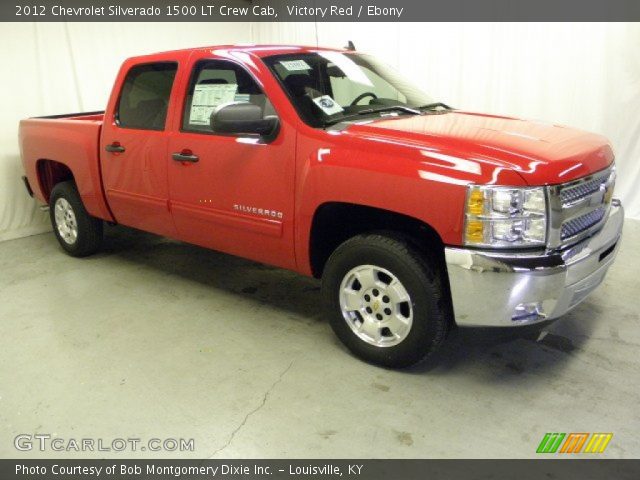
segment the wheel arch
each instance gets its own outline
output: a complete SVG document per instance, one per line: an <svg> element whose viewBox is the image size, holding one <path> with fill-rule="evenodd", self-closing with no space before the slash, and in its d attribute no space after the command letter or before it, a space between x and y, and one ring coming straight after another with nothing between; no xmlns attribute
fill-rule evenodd
<svg viewBox="0 0 640 480"><path fill-rule="evenodd" d="M341 243L356 235L375 232L385 232L398 236L402 236L431 260L440 261L447 271L444 262L444 244L440 235L432 226L419 219L399 213L370 206L341 202L329 202L321 204L315 211L311 223L311 230L309 242L309 257L313 276L319 278L330 255Z"/></svg>
<svg viewBox="0 0 640 480"><path fill-rule="evenodd" d="M36 163L37 178L39 187L46 202L49 202L51 193L56 184L70 180L75 183L75 177L70 167L68 167L65 163L54 160L46 159L38 159Z"/></svg>

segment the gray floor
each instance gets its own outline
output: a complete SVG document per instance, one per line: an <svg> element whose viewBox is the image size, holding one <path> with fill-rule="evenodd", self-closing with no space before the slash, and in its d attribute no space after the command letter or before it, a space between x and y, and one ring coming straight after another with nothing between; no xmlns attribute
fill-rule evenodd
<svg viewBox="0 0 640 480"><path fill-rule="evenodd" d="M401 372L375 368L352 358L336 340L319 310L319 283L294 274L125 229L109 229L106 252L80 261L62 254L51 233L0 243L0 457L62 456L66 453L13 450L13 438L20 433L48 433L64 439L103 438L108 445L115 438L194 438L195 451L181 456L233 458L306 457L531 457L545 432L614 432L614 436L606 452L607 457L640 457L640 401L639 318L640 221L628 221L621 253L605 282L588 300L552 327L551 332L540 344L533 339L466 331L453 337L433 364ZM179 454L139 452L119 455L160 458ZM109 457L115 454L87 452L80 457Z"/></svg>

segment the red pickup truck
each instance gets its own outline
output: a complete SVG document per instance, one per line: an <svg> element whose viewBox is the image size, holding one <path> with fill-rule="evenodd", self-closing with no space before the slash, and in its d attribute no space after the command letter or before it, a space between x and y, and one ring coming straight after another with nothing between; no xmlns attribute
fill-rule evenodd
<svg viewBox="0 0 640 480"><path fill-rule="evenodd" d="M618 251L623 223L623 207L612 196L615 178L614 155L605 137L558 125L456 110L434 100L373 57L353 51L296 46L220 46L168 52L128 59L120 69L106 111L26 119L20 123L20 143L27 190L49 206L53 229L63 249L73 256L89 255L100 248L103 222L121 224L320 278L331 328L351 351L369 362L400 368L418 362L436 349L453 326L522 326L557 318L582 301L602 280Z"/></svg>

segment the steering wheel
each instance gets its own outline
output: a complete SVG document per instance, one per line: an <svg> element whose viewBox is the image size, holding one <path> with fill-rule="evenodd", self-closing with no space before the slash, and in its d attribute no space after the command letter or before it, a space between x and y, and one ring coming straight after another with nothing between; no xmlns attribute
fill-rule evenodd
<svg viewBox="0 0 640 480"><path fill-rule="evenodd" d="M350 106L354 106L363 99L367 97L371 97L372 99L376 99L378 98L376 94L372 92L364 92L356 97L350 104Z"/></svg>

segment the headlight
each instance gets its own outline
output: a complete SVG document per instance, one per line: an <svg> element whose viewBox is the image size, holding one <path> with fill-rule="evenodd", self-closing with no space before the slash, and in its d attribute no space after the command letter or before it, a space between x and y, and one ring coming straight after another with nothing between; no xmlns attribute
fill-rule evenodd
<svg viewBox="0 0 640 480"><path fill-rule="evenodd" d="M502 247L527 247L546 245L547 216L546 197L544 187L523 188L476 186L468 186L466 206L464 234L464 244L471 246Z"/></svg>

